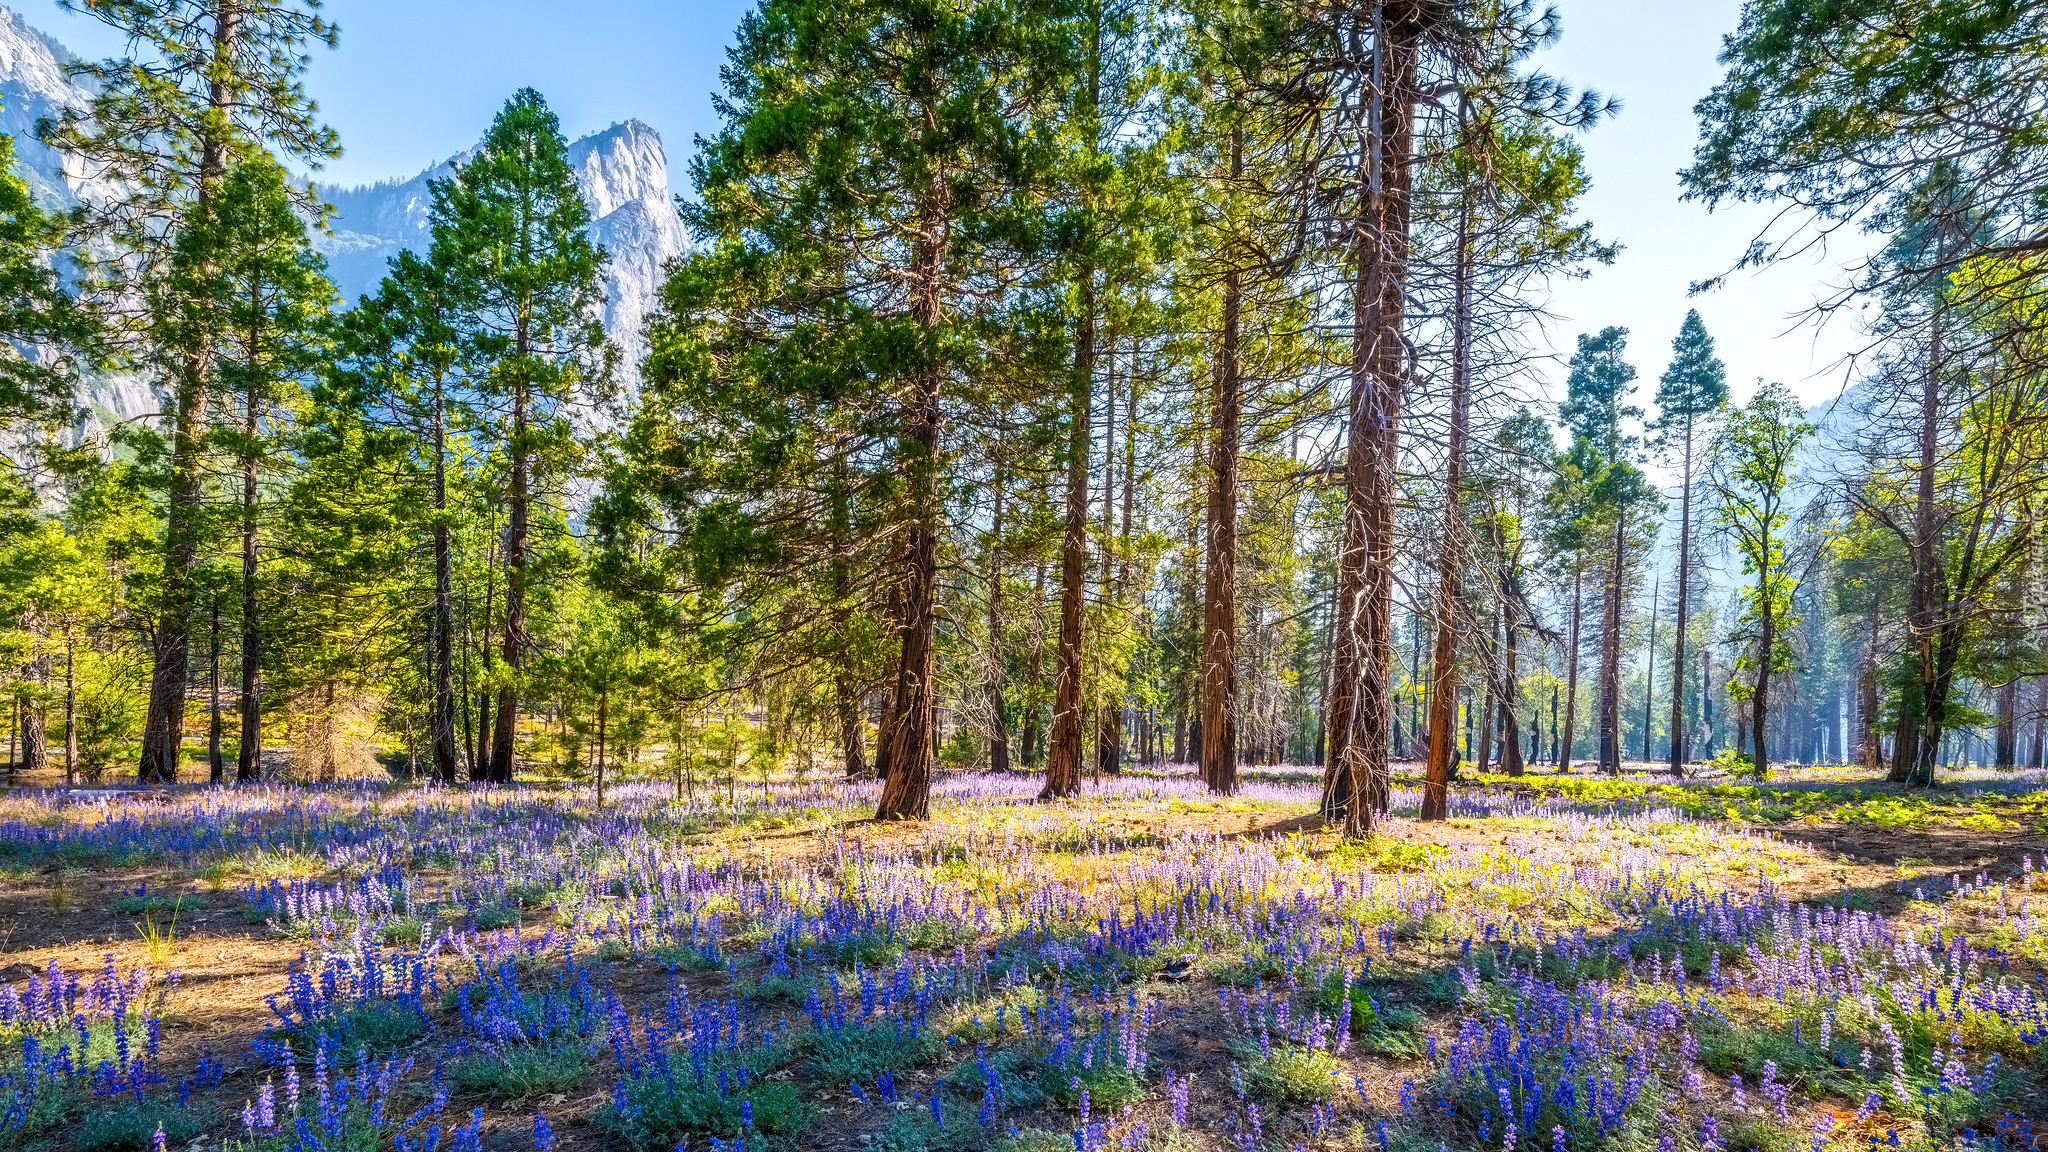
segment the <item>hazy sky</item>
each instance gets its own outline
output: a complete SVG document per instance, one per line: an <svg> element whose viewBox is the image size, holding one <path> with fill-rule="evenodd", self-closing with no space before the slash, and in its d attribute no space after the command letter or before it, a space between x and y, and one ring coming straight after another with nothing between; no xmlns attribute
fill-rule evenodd
<svg viewBox="0 0 2048 1152"><path fill-rule="evenodd" d="M1697 130L1690 108L1717 80L1720 39L1736 25L1740 0L1559 0L1565 35L1540 66L1574 84L1619 96L1624 110L1583 138L1594 182L1584 209L1603 237L1624 246L1618 261L1556 291L1551 343L1568 353L1574 334L1617 323L1631 329L1630 358L1642 374L1639 400L1648 401L1686 308L1697 306L1720 347L1739 400L1759 376L1785 381L1812 403L1835 393L1842 381L1841 357L1859 344L1852 326L1839 319L1820 332L1795 318L1864 246L1858 235L1829 255L1734 278L1714 293L1688 300L1687 285L1725 270L1770 215L1762 207L1708 212L1679 200L1675 172L1688 162ZM329 0L326 11L343 29L339 52L317 54L308 84L348 151L325 175L338 184L406 176L473 143L506 97L519 86L534 85L548 98L572 138L629 117L651 124L665 140L675 187L686 188L691 138L715 127L709 99L733 29L748 4L737 0ZM83 54L116 51L119 42L92 20L64 13L50 0L26 0L29 18ZM1546 365L1544 377L1561 380L1562 362Z"/></svg>

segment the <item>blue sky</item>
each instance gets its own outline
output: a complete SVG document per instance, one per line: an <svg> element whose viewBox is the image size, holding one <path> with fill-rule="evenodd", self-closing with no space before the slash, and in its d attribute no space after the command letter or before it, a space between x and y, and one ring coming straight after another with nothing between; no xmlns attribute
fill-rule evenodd
<svg viewBox="0 0 2048 1152"><path fill-rule="evenodd" d="M1584 137L1594 184L1584 208L1603 236L1624 246L1617 263L1557 289L1549 344L1568 353L1575 333L1618 323L1632 329L1630 348L1646 401L1686 308L1697 307L1720 345L1739 400L1759 376L1785 381L1812 403L1832 395L1843 381L1842 356L1860 345L1851 324L1838 320L1819 331L1794 319L1864 246L1858 236L1825 255L1735 278L1715 293L1688 300L1687 284L1723 271L1770 216L1764 208L1741 208L1714 213L1679 201L1675 172L1687 163L1697 130L1690 108L1717 80L1720 39L1738 22L1739 0L1559 0L1565 36L1541 64L1566 80L1621 97L1623 112ZM669 155L672 182L683 188L692 136L715 128L710 102L725 49L747 4L739 0L601 0L329 0L327 12L343 29L339 52L317 54L307 82L348 151L325 175L338 184L407 176L473 142L510 92L528 84L544 92L572 138L631 117L660 131ZM90 19L64 13L50 0L25 0L29 18L82 54L117 51L118 41ZM1553 385L1563 377L1562 361L1551 361L1538 374Z"/></svg>

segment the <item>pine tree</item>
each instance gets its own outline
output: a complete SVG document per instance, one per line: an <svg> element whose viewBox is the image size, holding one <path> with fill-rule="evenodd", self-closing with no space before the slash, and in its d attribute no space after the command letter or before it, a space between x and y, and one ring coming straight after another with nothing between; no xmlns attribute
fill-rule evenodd
<svg viewBox="0 0 2048 1152"><path fill-rule="evenodd" d="M38 209L24 180L14 173L15 141L0 133L0 425L18 445L42 440L36 430L63 423L71 414L73 390L81 359L97 355L100 333L90 314L76 305L47 257L60 241L62 221ZM17 451L4 454L7 465L18 470L33 463ZM32 486L32 477L18 476L12 479L22 490Z"/></svg>
<svg viewBox="0 0 2048 1152"><path fill-rule="evenodd" d="M1621 635L1630 521L1653 497L1642 474L1627 457L1635 441L1623 428L1624 419L1641 417L1641 410L1625 403L1637 371L1625 361L1627 329L1611 326L1592 336L1581 335L1570 365L1566 398L1560 407L1560 420L1574 438L1568 456L1584 485L1584 502L1574 511L1581 527L1575 552L1593 542L1586 530L1597 524L1604 549L1602 580L1602 626L1596 702L1601 770L1618 774L1620 762L1619 712Z"/></svg>
<svg viewBox="0 0 2048 1152"><path fill-rule="evenodd" d="M487 777L508 784L513 776L520 673L533 642L526 616L535 501L562 480L575 444L565 410L581 391L588 399L608 388L615 354L598 320L606 252L588 236L589 210L578 189L557 119L538 92L522 88L501 109L474 156L433 189L432 223L435 249L447 249L454 297L459 301L463 347L483 403L496 405L508 472L502 500L507 514L501 683L498 687Z"/></svg>
<svg viewBox="0 0 2048 1152"><path fill-rule="evenodd" d="M1651 427L1657 448L1676 458L1679 466L1680 515L1676 565L1675 629L1673 642L1669 769L1673 776L1681 776L1687 747L1683 708L1692 569L1692 500L1697 464L1714 415L1728 399L1725 372L1697 310L1689 310L1672 345L1672 360L1660 379L1655 401L1660 415Z"/></svg>
<svg viewBox="0 0 2048 1152"><path fill-rule="evenodd" d="M209 437L209 446L236 461L241 475L238 532L240 539L240 742L235 778L242 783L260 778L262 747L260 672L264 653L258 576L260 479L281 443L277 422L324 349L320 329L335 293L322 257L312 251L284 172L267 154L232 163L218 193L188 214L164 278L151 289L158 326L194 340L204 333L212 344L215 391L241 409L239 424L220 423Z"/></svg>
<svg viewBox="0 0 2048 1152"><path fill-rule="evenodd" d="M123 191L121 198L93 208L84 218L81 232L115 240L126 253L97 267L98 301L116 311L138 294L130 289L158 283L188 216L206 214L236 161L261 156L269 147L311 166L340 154L336 135L316 119L318 110L299 84L307 41L335 45L337 30L318 15L318 0L124 0L86 4L85 11L124 35L137 56L72 67L96 92L88 108L67 110L43 129L46 142L79 158L89 172ZM203 449L217 386L216 360L224 320L195 307L169 343L159 314L142 317L144 351L165 376L170 397L164 555L148 721L145 725L139 774L143 781L174 781L180 760L193 602L191 578L200 550ZM310 194L300 192L301 206L314 207Z"/></svg>
<svg viewBox="0 0 2048 1152"><path fill-rule="evenodd" d="M670 410L643 403L635 428L629 491L641 517L659 507L685 526L700 589L788 587L779 546L809 547L855 526L862 546L883 542L874 584L901 645L887 689L877 760L887 765L880 818L925 816L935 761L940 550L946 522L947 406L976 381L985 323L1013 305L1011 253L1038 242L1038 204L1021 193L1037 185L1050 160L1042 87L1057 75L1066 48L1037 2L862 0L830 9L772 0L745 18L718 105L726 124L694 161L692 223L709 242L671 281L650 337L649 388ZM844 457L858 501L851 520L785 489L788 500L750 507L750 498L789 467L836 469ZM712 405L758 417L748 429L724 423L685 427L669 413Z"/></svg>
<svg viewBox="0 0 2048 1152"><path fill-rule="evenodd" d="M440 245L424 259L408 250L395 255L375 297L366 297L339 325L335 361L321 388L319 409L346 417L357 416L404 431L414 462L406 472L425 481L433 570L433 587L424 658L432 686L428 714L430 764L434 780L453 784L458 777L456 736L454 571L456 510L450 501L450 472L461 463L451 459L451 434L456 422L470 419L460 326L462 321L453 274L454 253Z"/></svg>

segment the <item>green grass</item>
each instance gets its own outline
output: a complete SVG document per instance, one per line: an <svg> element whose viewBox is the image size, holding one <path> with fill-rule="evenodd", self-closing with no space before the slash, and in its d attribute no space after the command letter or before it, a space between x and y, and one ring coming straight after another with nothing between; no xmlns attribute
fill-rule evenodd
<svg viewBox="0 0 2048 1152"><path fill-rule="evenodd" d="M578 1088L590 1071L591 1060L579 1046L554 1049L515 1048L499 1056L476 1056L457 1061L448 1067L448 1075L460 1088L505 1100L518 1100L571 1092Z"/></svg>
<svg viewBox="0 0 2048 1152"><path fill-rule="evenodd" d="M207 906L204 897L196 895L132 895L117 900L112 906L112 912L121 915L174 914L182 911L191 911L203 909Z"/></svg>
<svg viewBox="0 0 2048 1152"><path fill-rule="evenodd" d="M936 1059L945 1049L942 1040L928 1030L897 1029L893 1024L880 1023L871 1025L847 1027L838 1033L814 1032L807 1040L811 1068L828 1082L837 1084L870 1080L883 1070L898 1070L918 1066Z"/></svg>
<svg viewBox="0 0 2048 1152"><path fill-rule="evenodd" d="M1328 1052L1291 1045L1273 1045L1269 1056L1260 1054L1255 1047L1239 1049L1244 1058L1244 1073L1247 1084L1261 1096L1278 1103L1328 1102L1337 1095L1339 1065Z"/></svg>

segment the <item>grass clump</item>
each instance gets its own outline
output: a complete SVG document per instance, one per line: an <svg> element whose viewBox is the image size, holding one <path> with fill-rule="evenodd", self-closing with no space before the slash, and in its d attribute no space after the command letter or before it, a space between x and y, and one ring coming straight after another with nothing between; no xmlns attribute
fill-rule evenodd
<svg viewBox="0 0 2048 1152"><path fill-rule="evenodd" d="M502 906L480 909L473 915L476 929L487 931L500 930L517 926L520 921L520 911L516 908Z"/></svg>
<svg viewBox="0 0 2048 1152"><path fill-rule="evenodd" d="M1335 1098L1338 1090L1337 1075L1339 1068L1335 1058L1325 1051L1294 1045L1274 1045L1268 1053L1250 1052L1244 1067L1245 1081L1252 1089L1269 1100L1282 1103L1326 1102Z"/></svg>
<svg viewBox="0 0 2048 1152"><path fill-rule="evenodd" d="M876 1134L869 1148L874 1152L974 1152L987 1147L990 1131L977 1125L972 1109L955 1108L955 1115L947 1116L942 1107L939 1120L935 1121L928 1106L906 1111L895 1116ZM1070 1150L1074 1144L1069 1138L1062 1147Z"/></svg>
<svg viewBox="0 0 2048 1152"><path fill-rule="evenodd" d="M329 1039L331 1052L354 1054L361 1049L373 1056L383 1056L406 1046L426 1033L432 1025L420 1013L407 1006L388 1001L369 1001L301 1027L281 1029L275 1036L288 1042L300 1062L311 1063L322 1033Z"/></svg>
<svg viewBox="0 0 2048 1152"><path fill-rule="evenodd" d="M126 1101L110 1104L97 1103L88 1109L72 1130L70 1145L74 1152L149 1152L155 1134L160 1125L168 1147L181 1147L206 1134L215 1124L212 1116L195 1108L175 1109Z"/></svg>
<svg viewBox="0 0 2048 1152"><path fill-rule="evenodd" d="M829 1082L840 1083L869 1080L882 1071L918 1066L936 1059L943 1051L943 1042L931 1032L898 1022L847 1027L834 1031L814 1032L808 1040L812 1068Z"/></svg>
<svg viewBox="0 0 2048 1152"><path fill-rule="evenodd" d="M754 1131L773 1137L793 1137L801 1134L809 1114L799 1089L792 1084L768 1081L761 1077L771 1063L764 1052L758 1050L740 1059L727 1057L708 1063L702 1075L693 1072L686 1060L673 1063L667 1069L620 1082L613 1100L593 1113L592 1123L635 1149L672 1149L688 1137L707 1135L729 1138L742 1133L743 1105L750 1106Z"/></svg>
<svg viewBox="0 0 2048 1152"><path fill-rule="evenodd" d="M474 1056L457 1061L448 1066L448 1075L461 1088L505 1100L519 1100L555 1094L567 1094L580 1086L590 1069L590 1060L586 1052L577 1047L547 1049L535 1048L515 1048L499 1055Z"/></svg>
<svg viewBox="0 0 2048 1152"><path fill-rule="evenodd" d="M118 915L176 914L180 911L194 911L206 908L206 902L203 897L191 895L136 894L118 899L112 906L112 911Z"/></svg>

